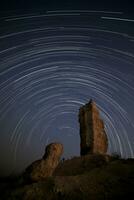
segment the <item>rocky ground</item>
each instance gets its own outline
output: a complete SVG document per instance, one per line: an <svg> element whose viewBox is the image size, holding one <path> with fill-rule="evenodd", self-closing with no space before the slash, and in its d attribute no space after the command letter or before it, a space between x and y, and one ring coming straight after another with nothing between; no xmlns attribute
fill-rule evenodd
<svg viewBox="0 0 134 200"><path fill-rule="evenodd" d="M0 184L0 199L3 200L65 200L75 200L98 200L125 199L133 199L134 191L134 159L121 159L117 156L113 156L99 155L94 154L80 157L76 157L69 160L61 161L58 166L54 172L52 177L47 177L40 181L32 182L26 182L22 175L13 177L2 178Z"/></svg>

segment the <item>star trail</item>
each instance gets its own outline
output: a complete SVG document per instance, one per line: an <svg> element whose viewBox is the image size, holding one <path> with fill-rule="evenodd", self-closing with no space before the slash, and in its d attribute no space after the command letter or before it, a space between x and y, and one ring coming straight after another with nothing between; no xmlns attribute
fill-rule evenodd
<svg viewBox="0 0 134 200"><path fill-rule="evenodd" d="M67 158L80 155L80 145L78 115L79 108L86 103L92 98L96 103L100 110L101 116L105 123L105 127L109 142L108 153L119 153L123 158L134 157L134 55L134 19L122 12L83 10L62 10L58 11L48 11L41 14L37 12L29 15L18 15L1 17L0 22L0 121L0 142L1 150L0 154L1 160L1 172L8 171L11 173L18 170L22 170L32 161L41 157L44 152L45 147L48 143L57 141L63 143L64 147L64 157Z"/></svg>

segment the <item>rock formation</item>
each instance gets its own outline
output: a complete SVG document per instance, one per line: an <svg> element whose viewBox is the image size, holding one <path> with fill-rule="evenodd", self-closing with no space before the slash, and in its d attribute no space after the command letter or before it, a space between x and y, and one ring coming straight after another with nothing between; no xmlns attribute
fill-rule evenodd
<svg viewBox="0 0 134 200"><path fill-rule="evenodd" d="M95 153L99 153L104 154L107 152L108 142L107 136L105 132L104 125L103 121L101 120L99 115L99 111L95 103L96 102L91 101L82 107L80 108L79 113L80 132L80 136L81 144L80 143L81 150L81 155L85 155Z"/></svg>
<svg viewBox="0 0 134 200"><path fill-rule="evenodd" d="M27 180L34 181L38 181L42 180L47 177L52 176L53 173L55 169L59 163L60 157L62 155L63 151L63 145L59 143L50 143L46 148L45 153L42 159L36 161L31 164L26 170L24 174L24 179Z"/></svg>

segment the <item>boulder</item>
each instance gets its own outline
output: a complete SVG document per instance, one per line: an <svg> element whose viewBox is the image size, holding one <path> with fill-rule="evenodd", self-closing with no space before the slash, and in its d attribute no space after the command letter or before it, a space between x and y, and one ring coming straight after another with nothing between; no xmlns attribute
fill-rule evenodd
<svg viewBox="0 0 134 200"><path fill-rule="evenodd" d="M34 162L29 166L26 169L24 175L24 179L26 180L35 181L39 181L44 179L44 178L52 176L53 173L58 164L59 164L60 158L63 152L63 145L59 143L50 143L46 148L45 153L42 159L38 160Z"/></svg>

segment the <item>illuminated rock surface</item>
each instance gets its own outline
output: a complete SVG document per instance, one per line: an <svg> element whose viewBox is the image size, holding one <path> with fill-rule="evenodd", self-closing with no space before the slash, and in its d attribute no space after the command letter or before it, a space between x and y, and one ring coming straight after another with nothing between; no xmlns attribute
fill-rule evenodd
<svg viewBox="0 0 134 200"><path fill-rule="evenodd" d="M104 128L104 124L102 120L103 119L100 119L99 111L95 103L91 99L91 101L82 107L80 108L79 113L80 132L81 148L81 155L85 155L93 153L99 153L104 154L107 152L108 142L107 136Z"/></svg>
<svg viewBox="0 0 134 200"><path fill-rule="evenodd" d="M60 157L61 156L63 152L63 148L62 144L58 143L51 143L46 147L45 154L42 159L36 161L31 164L26 170L24 174L24 178L33 181L38 181L43 179L52 175L55 169L59 163Z"/></svg>

